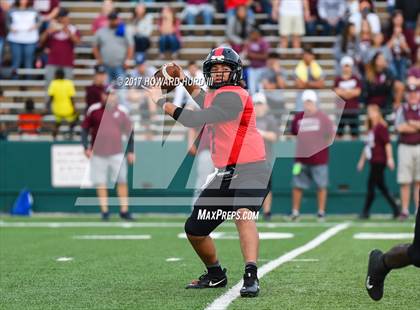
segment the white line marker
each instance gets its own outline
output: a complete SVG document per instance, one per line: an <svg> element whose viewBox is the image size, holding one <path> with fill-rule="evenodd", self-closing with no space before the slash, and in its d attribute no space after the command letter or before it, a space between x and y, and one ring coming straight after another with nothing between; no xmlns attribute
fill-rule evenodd
<svg viewBox="0 0 420 310"><path fill-rule="evenodd" d="M71 261L75 258L71 257L60 257L56 259L56 261L61 262L66 262Z"/></svg>
<svg viewBox="0 0 420 310"><path fill-rule="evenodd" d="M262 240L284 239L289 239L294 237L294 234L290 233L265 232L260 232L259 235L259 239ZM235 240L239 239L238 233L234 232L214 232L209 235L214 239ZM188 238L187 237L185 233L180 233L179 235L178 233L178 238L184 239Z"/></svg>
<svg viewBox="0 0 420 310"><path fill-rule="evenodd" d="M298 256L315 248L335 235L341 231L349 227L351 225L348 223L343 223L335 226L322 233L312 240L306 244L287 253L271 261L259 268L258 272L258 276L260 279L266 274L270 272L278 267L283 264L292 260ZM242 285L242 281L240 281L223 295L212 302L205 310L222 310L227 308L236 298L240 296L239 292Z"/></svg>
<svg viewBox="0 0 420 310"><path fill-rule="evenodd" d="M409 233L356 233L358 234L354 234L353 238L355 239L366 240L398 240L413 239L414 235L415 234Z"/></svg>
<svg viewBox="0 0 420 310"><path fill-rule="evenodd" d="M182 260L181 258L173 257L169 257L171 258L167 258L166 261L169 262L174 262Z"/></svg>
<svg viewBox="0 0 420 310"><path fill-rule="evenodd" d="M293 259L290 261L295 262L317 262L320 260L318 259Z"/></svg>
<svg viewBox="0 0 420 310"><path fill-rule="evenodd" d="M78 236L74 236L73 239L92 240L142 240L151 239L151 235L80 235Z"/></svg>

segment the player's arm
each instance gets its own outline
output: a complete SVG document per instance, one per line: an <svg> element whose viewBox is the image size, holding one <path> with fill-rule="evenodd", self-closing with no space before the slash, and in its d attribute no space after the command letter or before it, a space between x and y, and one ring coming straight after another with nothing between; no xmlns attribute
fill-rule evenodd
<svg viewBox="0 0 420 310"><path fill-rule="evenodd" d="M237 93L230 92L219 93L213 100L213 104L210 108L194 111L177 107L171 103L164 103L164 111L180 123L187 127L199 127L205 124L219 123L229 121L235 119L242 110L243 109L241 99Z"/></svg>

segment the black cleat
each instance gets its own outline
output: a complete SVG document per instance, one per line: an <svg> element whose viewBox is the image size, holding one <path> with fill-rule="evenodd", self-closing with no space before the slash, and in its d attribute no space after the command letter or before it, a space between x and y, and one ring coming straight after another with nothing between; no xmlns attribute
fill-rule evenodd
<svg viewBox="0 0 420 310"><path fill-rule="evenodd" d="M200 276L198 280L194 280L189 284L186 287L186 289L190 289L190 288L194 289L213 288L224 287L228 284L227 283L226 269L223 269L223 273L219 274L221 275L215 274L210 274L206 272L206 273Z"/></svg>
<svg viewBox="0 0 420 310"><path fill-rule="evenodd" d="M389 271L385 266L383 260L383 254L380 250L374 249L376 250L371 251L369 256L368 269L365 285L369 295L373 300L378 301L383 297L384 286L384 282L385 278Z"/></svg>
<svg viewBox="0 0 420 310"><path fill-rule="evenodd" d="M260 288L259 287L259 281L256 275L252 275L251 273L247 273L245 274L244 275L244 282L242 288L240 289L240 293L241 297L257 297L259 293Z"/></svg>
<svg viewBox="0 0 420 310"><path fill-rule="evenodd" d="M130 212L120 212L120 218L126 221L134 221L134 218Z"/></svg>
<svg viewBox="0 0 420 310"><path fill-rule="evenodd" d="M110 213L108 212L103 212L102 211L101 216L102 221L109 221L110 217Z"/></svg>

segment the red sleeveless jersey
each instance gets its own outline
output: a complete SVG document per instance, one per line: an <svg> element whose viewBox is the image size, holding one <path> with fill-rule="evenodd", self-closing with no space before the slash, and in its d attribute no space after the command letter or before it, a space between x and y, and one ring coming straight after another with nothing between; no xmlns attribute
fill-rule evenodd
<svg viewBox="0 0 420 310"><path fill-rule="evenodd" d="M213 102L214 97L223 92L233 92L240 96L243 109L234 120L211 124L206 124L206 127L210 134L211 141L210 146L212 158L215 167L220 168L230 165L251 163L265 160L266 156L264 142L262 137L256 127L256 120L253 103L251 98L246 90L239 86L224 86L213 92L207 93L204 102L204 108L210 108Z"/></svg>

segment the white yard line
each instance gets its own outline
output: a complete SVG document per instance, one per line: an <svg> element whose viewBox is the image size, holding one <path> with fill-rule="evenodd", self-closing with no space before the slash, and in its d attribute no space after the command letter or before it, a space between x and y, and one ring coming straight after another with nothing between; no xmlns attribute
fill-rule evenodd
<svg viewBox="0 0 420 310"><path fill-rule="evenodd" d="M151 235L76 235L78 236L73 236L73 239L88 240L144 240L151 239Z"/></svg>
<svg viewBox="0 0 420 310"><path fill-rule="evenodd" d="M405 240L405 239L409 240L413 239L414 235L413 233L385 233L381 232L377 233L370 233L364 232L362 233L358 233L353 235L354 240L355 239L364 240Z"/></svg>
<svg viewBox="0 0 420 310"><path fill-rule="evenodd" d="M265 264L259 268L258 272L258 276L260 279L266 274L272 271L277 268L281 265L292 260L298 256L313 249L317 247L329 239L350 226L350 223L341 223L343 224L338 224L317 236L317 237L306 244L287 253ZM239 292L242 285L242 280L239 282L220 297L213 301L205 310L223 310L227 308L236 298L240 296Z"/></svg>

